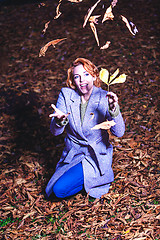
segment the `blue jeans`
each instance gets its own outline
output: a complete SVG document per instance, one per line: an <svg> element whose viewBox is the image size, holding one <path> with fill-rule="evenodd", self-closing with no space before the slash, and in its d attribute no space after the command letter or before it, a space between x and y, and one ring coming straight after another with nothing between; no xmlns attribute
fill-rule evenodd
<svg viewBox="0 0 160 240"><path fill-rule="evenodd" d="M56 182L53 187L53 191L57 198L63 198L71 196L79 192L83 189L84 183L84 178L82 164L80 161L80 163L71 168L60 177Z"/></svg>

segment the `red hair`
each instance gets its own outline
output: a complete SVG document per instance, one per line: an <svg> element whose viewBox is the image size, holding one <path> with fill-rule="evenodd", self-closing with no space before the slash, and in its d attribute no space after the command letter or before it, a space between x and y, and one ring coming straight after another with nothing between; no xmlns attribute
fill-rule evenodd
<svg viewBox="0 0 160 240"><path fill-rule="evenodd" d="M68 70L68 75L66 83L68 87L69 87L75 90L76 86L74 82L73 72L74 68L75 67L81 64L82 64L84 68L88 73L94 77L96 77L96 81L95 79L94 84L96 87L100 87L100 83L101 83L99 76L99 71L97 67L89 60L84 58L77 58L72 64L72 65Z"/></svg>

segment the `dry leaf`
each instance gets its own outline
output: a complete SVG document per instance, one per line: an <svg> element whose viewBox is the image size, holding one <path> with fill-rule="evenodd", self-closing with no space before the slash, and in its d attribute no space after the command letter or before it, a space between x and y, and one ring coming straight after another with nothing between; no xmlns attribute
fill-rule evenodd
<svg viewBox="0 0 160 240"><path fill-rule="evenodd" d="M102 68L99 75L101 80L108 85L110 83L108 82L109 76L109 71L106 69Z"/></svg>
<svg viewBox="0 0 160 240"><path fill-rule="evenodd" d="M102 15L95 15L97 16L92 16L89 18L89 22L93 22L94 24L98 24L98 18Z"/></svg>
<svg viewBox="0 0 160 240"><path fill-rule="evenodd" d="M113 0L111 3L112 8L115 7L118 1L119 0Z"/></svg>
<svg viewBox="0 0 160 240"><path fill-rule="evenodd" d="M95 38L97 42L98 47L99 45L99 41L96 28L93 22L90 22L90 26L94 34Z"/></svg>
<svg viewBox="0 0 160 240"><path fill-rule="evenodd" d="M109 85L115 84L118 83L124 83L126 80L127 75L125 74L121 74L121 75L112 81L109 81Z"/></svg>
<svg viewBox="0 0 160 240"><path fill-rule="evenodd" d="M38 7L40 8L41 6L44 7L45 5L45 3L41 2L43 3L39 3Z"/></svg>
<svg viewBox="0 0 160 240"><path fill-rule="evenodd" d="M98 4L101 0L98 0L89 10L88 8L88 13L85 15L84 20L83 29L86 25L86 24L92 13Z"/></svg>
<svg viewBox="0 0 160 240"><path fill-rule="evenodd" d="M112 12L112 6L110 5L111 6L107 8L103 18L102 23L107 20L113 20L114 16Z"/></svg>
<svg viewBox="0 0 160 240"><path fill-rule="evenodd" d="M130 24L132 28L132 31L135 35L138 31L138 30L135 24L131 22L130 23Z"/></svg>
<svg viewBox="0 0 160 240"><path fill-rule="evenodd" d="M134 35L138 32L138 31L136 27L133 23L128 21L127 18L121 15L122 19L122 21L124 21L127 27L133 36ZM133 29L133 30L132 32L131 25Z"/></svg>
<svg viewBox="0 0 160 240"><path fill-rule="evenodd" d="M45 27L42 32L44 34L45 34L50 22L49 20L45 25Z"/></svg>
<svg viewBox="0 0 160 240"><path fill-rule="evenodd" d="M68 0L69 2L76 3L82 2L84 0Z"/></svg>
<svg viewBox="0 0 160 240"><path fill-rule="evenodd" d="M60 0L56 8L56 16L53 18L55 19L59 18L62 13L61 13L59 9L62 2L62 0Z"/></svg>
<svg viewBox="0 0 160 240"><path fill-rule="evenodd" d="M111 43L110 41L107 41L105 45L100 48L101 49L107 49Z"/></svg>
<svg viewBox="0 0 160 240"><path fill-rule="evenodd" d="M110 77L109 82L111 82L119 73L119 69L117 69Z"/></svg>
<svg viewBox="0 0 160 240"><path fill-rule="evenodd" d="M33 211L31 212L30 212L25 215L24 215L22 220L24 220L29 217L35 214L37 212Z"/></svg>
<svg viewBox="0 0 160 240"><path fill-rule="evenodd" d="M108 130L109 129L117 123L113 122L115 121L113 120L109 121L106 121L96 125L92 128L91 127L92 130L103 129Z"/></svg>
<svg viewBox="0 0 160 240"><path fill-rule="evenodd" d="M117 83L121 83L125 82L127 75L125 74L121 74L119 77L115 78L119 73L119 69L117 69L109 78L109 73L107 69L102 68L100 72L99 76L102 81L108 85L108 92L109 90L109 85L112 85Z"/></svg>
<svg viewBox="0 0 160 240"><path fill-rule="evenodd" d="M55 46L55 45L62 41L66 39L67 38L61 38L63 39L59 39L53 40L49 42L44 46L40 49L39 57L44 56L45 56L45 54L49 46L52 45L54 48Z"/></svg>

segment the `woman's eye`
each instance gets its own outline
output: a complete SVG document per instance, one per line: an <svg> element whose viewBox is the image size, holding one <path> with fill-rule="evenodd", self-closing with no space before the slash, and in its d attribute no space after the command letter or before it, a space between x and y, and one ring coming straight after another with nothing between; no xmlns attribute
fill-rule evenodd
<svg viewBox="0 0 160 240"><path fill-rule="evenodd" d="M74 77L75 80L79 79L79 76L77 75L75 76Z"/></svg>
<svg viewBox="0 0 160 240"><path fill-rule="evenodd" d="M89 76L89 73L85 73L85 76Z"/></svg>

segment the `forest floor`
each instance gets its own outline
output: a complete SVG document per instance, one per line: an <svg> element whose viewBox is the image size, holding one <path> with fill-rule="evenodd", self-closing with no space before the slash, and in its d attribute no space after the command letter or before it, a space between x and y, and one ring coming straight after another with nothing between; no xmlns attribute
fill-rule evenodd
<svg viewBox="0 0 160 240"><path fill-rule="evenodd" d="M158 0L119 1L113 11L115 17L113 21L105 21L102 25L100 17L96 26L101 47L107 41L111 41L110 48L103 50L98 47L88 22L85 28L82 27L85 15L88 9L93 5L93 1L85 0L79 3L73 3L64 0L60 7L61 15L58 19L54 19L55 11L58 1L45 1L44 4L30 1L26 3L11 1L11 4L1 4L0 11L1 38L2 48L0 59L1 64L0 69L1 73L0 90L0 161L1 165L0 178L1 187L0 194L0 233L1 239L44 239L110 239L114 240L131 239L136 240L151 239L156 240L160 239L159 221L160 217L159 213L160 207L159 199L160 193L159 184L159 144L160 138L158 105L159 101L159 73L160 59L159 38L160 26L158 16ZM95 201L89 199L88 195L80 194L65 200L46 199L44 193L46 185L54 171L55 166L61 155L64 145L63 141L65 134L54 138L49 130L50 120L48 116L52 111L50 104L55 103L61 88L65 86L67 69L76 57L84 57L93 61L95 65L106 67L112 74L118 67L121 73L127 74L127 79L125 83L113 85L109 89L118 95L121 110L126 126L126 131L122 138L110 136L114 148L113 163L113 168L115 179L108 193ZM39 57L39 51L47 42L61 38L67 38L54 48L50 45L45 56ZM138 33L134 36L130 33L125 24L121 19L120 15L124 16L136 25ZM100 2L94 10L94 15L102 15L110 4L109 0ZM51 21L45 34L41 33L47 21ZM104 83L101 88L108 89Z"/></svg>

